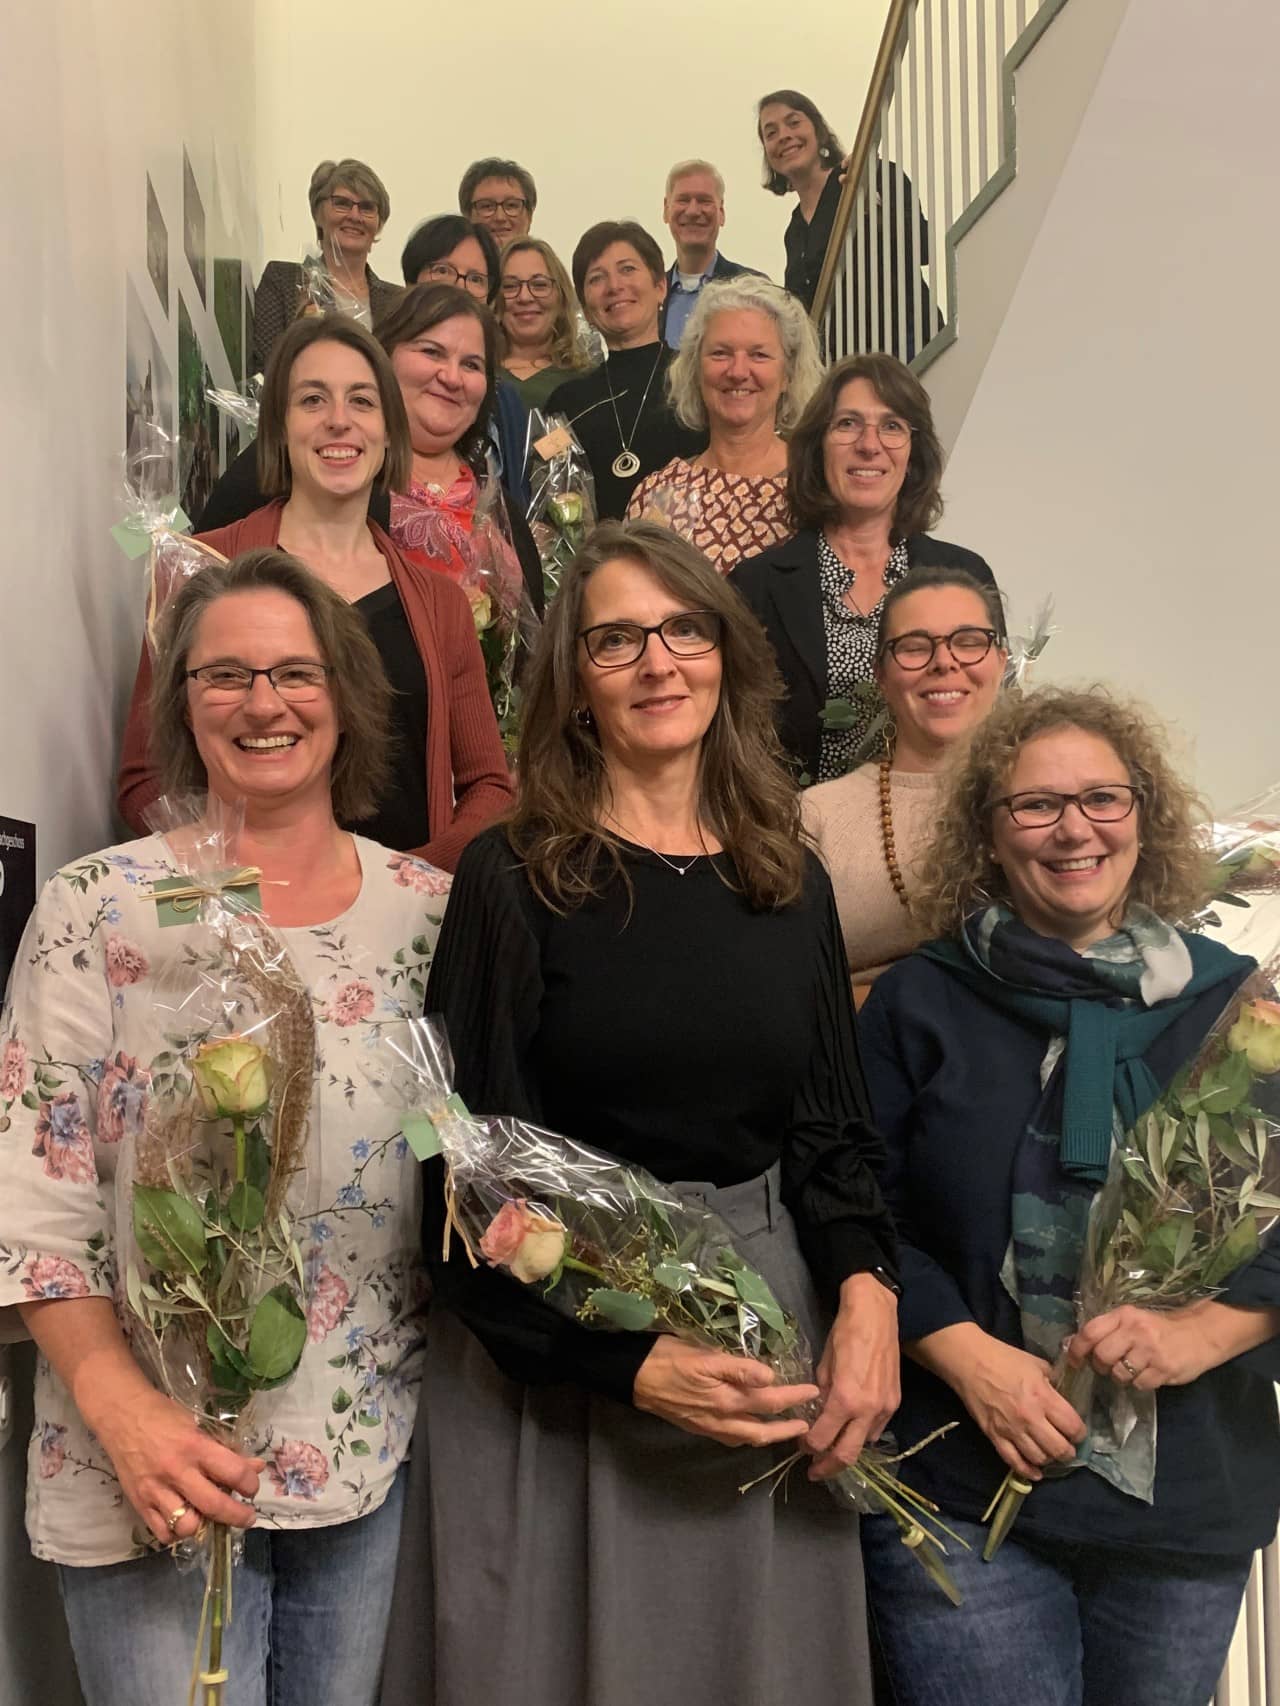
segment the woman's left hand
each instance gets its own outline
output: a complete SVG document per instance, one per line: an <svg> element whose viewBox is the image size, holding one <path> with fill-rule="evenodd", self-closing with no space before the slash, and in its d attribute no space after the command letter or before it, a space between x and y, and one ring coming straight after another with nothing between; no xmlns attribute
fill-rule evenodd
<svg viewBox="0 0 1280 1706"><path fill-rule="evenodd" d="M822 1410L802 1443L815 1456L808 1475L815 1480L831 1478L853 1463L867 1441L877 1439L900 1402L897 1300L893 1292L868 1272L851 1276L841 1287L840 1306L817 1370L817 1380L822 1396Z"/></svg>
<svg viewBox="0 0 1280 1706"><path fill-rule="evenodd" d="M1206 1300L1163 1312L1125 1305L1094 1318L1073 1335L1067 1348L1068 1361L1078 1367L1089 1361L1097 1373L1142 1392L1169 1385L1186 1385L1237 1352L1223 1343L1218 1314L1225 1306ZM1232 1310L1231 1314L1238 1317L1245 1312Z"/></svg>

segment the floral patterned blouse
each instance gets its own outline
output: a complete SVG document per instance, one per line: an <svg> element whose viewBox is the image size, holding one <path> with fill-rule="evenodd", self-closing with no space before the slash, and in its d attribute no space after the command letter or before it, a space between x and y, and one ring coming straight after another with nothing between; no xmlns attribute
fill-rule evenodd
<svg viewBox="0 0 1280 1706"><path fill-rule="evenodd" d="M310 1185L316 1207L296 1223L309 1280L308 1341L294 1379L254 1401L249 1449L268 1460L256 1501L262 1526L317 1527L351 1520L380 1506L409 1445L419 1384L424 1302L418 1170L391 1108L372 1090L361 1061L386 1021L421 1014L427 973L451 878L413 858L355 836L363 882L357 898L341 916L320 926L278 929L316 1008L318 1176ZM17 1301L115 1295L114 1181L120 1142L144 1105L153 1077L175 1071L174 1048L154 986L183 952L181 927L160 928L148 885L174 873L164 841L153 836L92 855L61 870L45 886L19 949L0 1034L0 1338L22 1333ZM103 1565L131 1558L153 1543L61 1382L39 1357L28 1477L27 1526L35 1555L69 1565Z"/></svg>
<svg viewBox="0 0 1280 1706"><path fill-rule="evenodd" d="M775 476L737 476L678 457L645 478L634 490L627 507L627 519L657 519L694 544L725 575L745 558L754 556L787 538L793 530L788 521L786 473Z"/></svg>

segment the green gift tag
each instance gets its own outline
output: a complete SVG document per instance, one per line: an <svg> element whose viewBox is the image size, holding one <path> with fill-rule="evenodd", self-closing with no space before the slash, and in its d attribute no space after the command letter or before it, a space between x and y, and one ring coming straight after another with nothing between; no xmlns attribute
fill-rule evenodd
<svg viewBox="0 0 1280 1706"><path fill-rule="evenodd" d="M125 555L132 560L146 554L152 543L152 532L137 521L125 521L111 528L110 535ZM181 507L175 493L160 501L158 509L168 517L166 524L174 533L188 533L192 523Z"/></svg>
<svg viewBox="0 0 1280 1706"><path fill-rule="evenodd" d="M440 1153L441 1146L438 1131L433 1121L427 1115L417 1112L407 1112L402 1119L402 1131L418 1161L425 1161Z"/></svg>
<svg viewBox="0 0 1280 1706"><path fill-rule="evenodd" d="M259 882L246 877L244 881L225 882L241 874L232 869L198 880L183 876L160 879L152 883L152 894L158 909L158 924L162 927L186 925L199 920L202 901L215 895L226 901L233 910L261 912L261 896Z"/></svg>

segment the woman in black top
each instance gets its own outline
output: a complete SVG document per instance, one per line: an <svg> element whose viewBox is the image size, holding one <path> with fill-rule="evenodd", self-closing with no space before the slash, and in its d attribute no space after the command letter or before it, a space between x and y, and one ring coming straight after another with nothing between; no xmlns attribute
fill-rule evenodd
<svg viewBox="0 0 1280 1706"><path fill-rule="evenodd" d="M758 104L758 133L764 152L765 188L780 196L796 191L799 200L785 233L786 265L784 287L802 300L807 308L812 305L841 192L839 169L844 149L811 99L793 90L778 90L763 97Z"/></svg>
<svg viewBox="0 0 1280 1706"><path fill-rule="evenodd" d="M811 1430L780 1415L809 1388L762 1389L748 1360L708 1353L647 1333L596 1333L561 1317L499 1270L438 1261L445 1201L434 1163L424 1180L435 1298L383 1706L602 1706L773 1705L793 1692L818 1706L847 1706L870 1698L853 1517L801 1474L785 1499L739 1497L737 1487L768 1467L770 1443L792 1439L814 1454L811 1478L826 1477L880 1430L896 1399L894 1238L871 1170L878 1148L865 1122L848 980L830 886L816 858L801 847L796 799L777 760L770 715L776 680L760 630L705 558L664 527L641 522L598 527L549 610L529 676L522 753L523 790L516 813L462 861L432 972L426 1007L447 1020L461 1095L473 1108L524 1116L640 1164L728 1218L747 1253L826 1344L818 1376L825 1407Z"/></svg>
<svg viewBox="0 0 1280 1706"><path fill-rule="evenodd" d="M883 1177L903 1235L903 1402L895 1428L907 1440L950 1424L946 1445L918 1457L916 1482L975 1549L951 1556L964 1604L939 1616L897 1564L898 1541L874 1517L862 1525L874 1619L899 1706L1017 1704L1021 1706L1201 1706L1211 1695L1230 1641L1253 1551L1273 1540L1280 1498L1280 1448L1274 1383L1280 1371L1280 1258L1266 1247L1214 1296L1180 1307L1111 1309L1073 1334L1069 1360L1090 1363L1099 1378L1087 1444L1080 1416L1050 1381L1050 1366L1070 1331L1087 1214L1107 1171L1115 1131L1128 1129L1191 1060L1253 964L1212 938L1172 927L1204 903L1206 870L1194 798L1172 769L1161 734L1141 709L1103 693L1047 688L1001 701L978 731L942 803L917 913L934 939L879 977L858 1019L872 1104L890 1153ZM983 1511L1008 1469L1034 1487L991 1563L983 1562ZM1131 1429L1108 1411L1123 1388L1154 1409L1153 1426Z"/></svg>
<svg viewBox="0 0 1280 1706"><path fill-rule="evenodd" d="M562 384L549 396L547 410L566 414L592 468L598 517L621 519L638 481L678 456L694 456L706 448L707 434L679 425L666 394L666 372L676 353L659 338L659 314L668 289L661 248L637 222L625 220L597 223L582 236L572 258L573 283L588 319L605 340L608 358L590 373Z"/></svg>
<svg viewBox="0 0 1280 1706"><path fill-rule="evenodd" d="M995 584L991 569L977 553L929 536L941 515L942 450L934 431L927 392L904 365L886 354L847 358L830 369L793 433L789 453L788 496L794 536L738 566L729 577L764 625L777 657L787 695L779 716L782 742L805 782L833 780L851 769L878 706L873 669L879 614L886 591L912 567L941 565L963 568L982 583Z"/></svg>

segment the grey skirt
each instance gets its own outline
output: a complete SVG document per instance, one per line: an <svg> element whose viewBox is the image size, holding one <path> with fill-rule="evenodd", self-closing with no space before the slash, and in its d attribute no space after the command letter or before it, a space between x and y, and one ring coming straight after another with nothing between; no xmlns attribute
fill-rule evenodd
<svg viewBox="0 0 1280 1706"><path fill-rule="evenodd" d="M804 1699L806 1706L864 1706L871 1698L858 1518L797 1469L784 1492L737 1491L785 1452L726 1448L611 1400L569 1387L532 1388L507 1381L467 1329L442 1308L431 1315L384 1672L382 1706L757 1706ZM820 1349L826 1325L773 1172L738 1186L678 1185L682 1198L704 1201L730 1224L742 1255L762 1272Z"/></svg>

